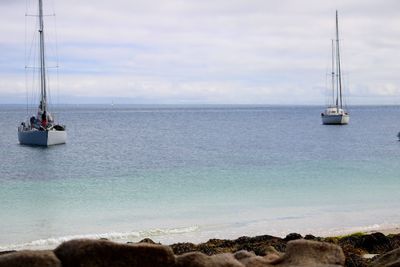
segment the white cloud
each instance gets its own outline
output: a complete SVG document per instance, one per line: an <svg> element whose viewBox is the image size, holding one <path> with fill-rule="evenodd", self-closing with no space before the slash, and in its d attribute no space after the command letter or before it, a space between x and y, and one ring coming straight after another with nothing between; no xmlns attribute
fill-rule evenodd
<svg viewBox="0 0 400 267"><path fill-rule="evenodd" d="M87 0L83 1L72 0L68 1L56 1L60 63L62 67L60 71L62 94L77 97L126 97L138 101L158 102L237 103L323 103L324 93L318 88L325 87L325 75L330 63L330 41L334 33L334 11L339 9L341 31L343 42L343 61L350 87L349 98L363 95L363 103L378 102L376 96L393 97L399 96L400 81L397 74L397 68L400 56L397 51L400 46L400 2L393 0L383 2L376 0L327 1L307 0L303 1L289 0L274 1L270 0L212 0L130 1L126 0L104 1ZM6 55L0 62L1 77L0 95L5 96L20 89L19 81L25 79L18 67L23 68L25 25L25 1L2 1L0 5L5 12L0 21L1 46ZM51 31L53 22L51 17L47 19L49 40L56 35ZM45 1L51 8L52 1Z"/></svg>

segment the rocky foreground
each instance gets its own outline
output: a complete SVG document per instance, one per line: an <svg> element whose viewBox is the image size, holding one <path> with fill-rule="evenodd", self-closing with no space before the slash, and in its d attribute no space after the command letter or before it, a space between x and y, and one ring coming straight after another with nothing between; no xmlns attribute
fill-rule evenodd
<svg viewBox="0 0 400 267"><path fill-rule="evenodd" d="M74 240L65 242L53 250L41 251L6 251L0 252L0 267L109 267L113 266L120 267L205 267L303 267L307 266L314 267L362 266L379 267L393 267L400 266L400 235L385 235L380 233L366 234L359 233L347 236L322 238L308 235L303 238L300 234L290 234L284 238L270 236L242 237L235 240L226 240L212 239L203 244L180 243L167 246L156 244L148 238L138 243L119 244L106 240Z"/></svg>

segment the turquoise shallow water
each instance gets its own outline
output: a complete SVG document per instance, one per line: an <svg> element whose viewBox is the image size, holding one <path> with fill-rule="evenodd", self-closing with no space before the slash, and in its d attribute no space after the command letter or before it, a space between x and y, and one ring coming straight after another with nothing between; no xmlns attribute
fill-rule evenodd
<svg viewBox="0 0 400 267"><path fill-rule="evenodd" d="M17 143L16 126L27 115L23 106L0 106L0 249L19 248L52 247L64 240L75 237L105 237L118 241L136 241L146 237L166 243L181 241L202 241L212 237L232 238L244 235L268 234L283 235L291 232L310 233L323 235L400 226L400 145L396 136L400 128L398 122L400 107L355 107L351 109L351 124L347 126L321 126L319 115L323 107L217 106L90 106L66 106L56 111L68 128L68 144L45 149L22 146Z"/></svg>

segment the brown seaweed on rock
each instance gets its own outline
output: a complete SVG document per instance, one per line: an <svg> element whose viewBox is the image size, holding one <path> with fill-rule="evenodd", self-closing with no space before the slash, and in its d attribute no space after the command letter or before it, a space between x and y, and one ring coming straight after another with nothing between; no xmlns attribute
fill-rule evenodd
<svg viewBox="0 0 400 267"><path fill-rule="evenodd" d="M272 247L277 250L282 252L285 250L287 242L281 238L268 235L261 235L263 236L249 237L244 236L234 240L212 239L206 242L197 245L190 243L180 243L174 244L170 246L176 255L181 255L181 254L190 252L197 251L201 252L207 255L212 255L220 253L234 253L242 250L251 251L255 253L256 255L265 256Z"/></svg>
<svg viewBox="0 0 400 267"><path fill-rule="evenodd" d="M202 244L179 243L168 246L158 244L147 238L138 243L120 244L105 240L73 240L65 242L53 251L8 251L0 252L0 267L66 267L70 266L101 267L111 266L116 267L162 267L276 267L337 267L341 266L352 267L391 267L400 266L400 235L390 235L386 236L380 233L367 234L359 233L347 236L323 238L307 235L303 238L298 234L293 233L283 238L266 235L251 237L243 237L233 240L212 239ZM364 258L365 254L380 254L372 259Z"/></svg>

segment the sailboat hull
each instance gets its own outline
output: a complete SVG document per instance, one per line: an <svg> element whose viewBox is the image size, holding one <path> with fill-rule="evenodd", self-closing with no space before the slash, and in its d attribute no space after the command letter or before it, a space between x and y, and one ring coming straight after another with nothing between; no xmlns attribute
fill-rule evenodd
<svg viewBox="0 0 400 267"><path fill-rule="evenodd" d="M45 131L31 130L27 130L29 131L19 131L18 133L18 137L20 144L26 145L37 146L48 146L62 144L66 143L67 135L66 131L59 131L55 130Z"/></svg>
<svg viewBox="0 0 400 267"><path fill-rule="evenodd" d="M325 115L321 116L322 120L322 123L325 125L345 125L349 123L349 120L350 118L348 114L339 114L337 115Z"/></svg>

